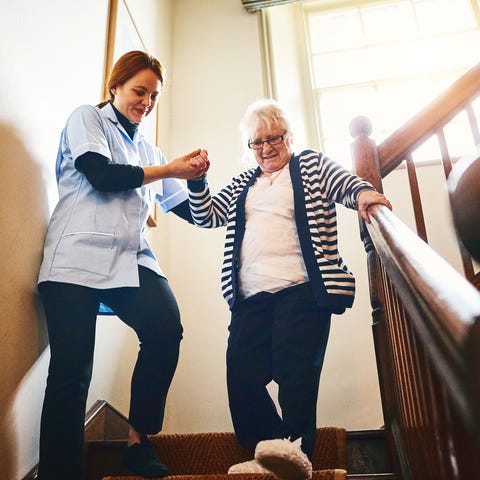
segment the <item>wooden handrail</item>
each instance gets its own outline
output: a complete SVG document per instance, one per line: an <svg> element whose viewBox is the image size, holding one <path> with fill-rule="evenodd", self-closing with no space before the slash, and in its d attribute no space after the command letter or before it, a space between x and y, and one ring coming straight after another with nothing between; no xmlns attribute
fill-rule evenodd
<svg viewBox="0 0 480 480"><path fill-rule="evenodd" d="M464 356L464 349L473 327L480 328L480 295L472 285L392 213L385 206L375 205L370 208L371 223L366 226L387 274L394 282L403 305L413 322L414 327L434 362L433 367L442 378L446 379L446 386L460 411L465 423L480 434L480 419L472 416L471 400L466 397L467 393L463 385L467 376ZM479 364L476 371L480 372Z"/></svg>
<svg viewBox="0 0 480 480"><path fill-rule="evenodd" d="M410 287L412 295L424 304L424 308L432 322L431 326L436 328L442 320L446 322L445 328L456 343L461 344L468 329L480 315L480 296L475 288L447 262L441 257L388 209L380 205L372 205L368 211L373 221L366 226L384 265L389 266L388 273L399 274ZM408 311L408 303L412 298L404 298Z"/></svg>
<svg viewBox="0 0 480 480"><path fill-rule="evenodd" d="M395 131L386 139L378 145L378 157L383 178L398 166L405 157L406 153L413 150L423 143L429 136L441 126L447 123L469 102L480 92L480 62L456 81L440 95L401 127Z"/></svg>

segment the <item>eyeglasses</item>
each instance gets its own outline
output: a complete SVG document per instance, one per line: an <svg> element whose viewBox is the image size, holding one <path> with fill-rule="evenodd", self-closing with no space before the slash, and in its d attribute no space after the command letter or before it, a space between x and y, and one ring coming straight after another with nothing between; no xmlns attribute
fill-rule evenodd
<svg viewBox="0 0 480 480"><path fill-rule="evenodd" d="M272 146L277 145L284 141L287 132L286 130L283 134L269 137L265 140L260 140L260 139L248 142L248 147L251 149L258 150L263 149L264 143L267 143Z"/></svg>

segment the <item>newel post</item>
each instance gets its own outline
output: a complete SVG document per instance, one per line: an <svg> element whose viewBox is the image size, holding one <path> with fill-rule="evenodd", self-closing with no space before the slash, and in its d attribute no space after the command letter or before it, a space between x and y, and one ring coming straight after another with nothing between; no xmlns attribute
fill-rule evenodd
<svg viewBox="0 0 480 480"><path fill-rule="evenodd" d="M369 137L372 132L372 125L370 120L366 117L362 116L358 116L353 119L350 124L350 132L354 140L352 144L352 154L354 169L356 174L368 180L378 191L382 191L381 173L378 160L377 147L375 141Z"/></svg>
<svg viewBox="0 0 480 480"><path fill-rule="evenodd" d="M369 137L372 132L372 125L370 120L364 116L358 116L353 119L350 124L350 132L354 140L351 146L354 173L367 180L379 191L383 193L381 172L379 164L376 142ZM359 216L360 222L360 232L367 254L374 249L365 224ZM372 302L372 307L376 307Z"/></svg>
<svg viewBox="0 0 480 480"><path fill-rule="evenodd" d="M387 440L391 457L393 464L398 462L395 452L394 441L391 428L395 422L396 410L394 370L392 360L392 353L385 313L385 290L386 286L380 261L365 224L359 215L360 227L360 233L366 252L370 291L370 300L372 308L372 330L374 341L377 366ZM376 142L369 137L372 132L372 125L368 117L360 116L354 118L350 124L350 132L354 140L352 144L352 153L354 172L359 176L367 180L379 191L383 193L381 171L378 156Z"/></svg>

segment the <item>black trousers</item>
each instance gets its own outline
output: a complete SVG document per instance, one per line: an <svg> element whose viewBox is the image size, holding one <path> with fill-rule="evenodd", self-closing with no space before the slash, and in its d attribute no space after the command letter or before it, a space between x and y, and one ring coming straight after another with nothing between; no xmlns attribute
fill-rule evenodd
<svg viewBox="0 0 480 480"><path fill-rule="evenodd" d="M51 355L41 421L40 442L39 480L78 480L83 477L84 463L84 424L87 396L92 373L97 313L100 301L109 306L121 320L134 329L140 342L139 352L132 376L129 422L139 433L156 434L162 427L166 397L177 365L182 331L177 303L166 279L159 276L145 267L139 267L140 286L102 290L71 284L48 282L40 284L39 289L45 310L50 343Z"/></svg>
<svg viewBox="0 0 480 480"><path fill-rule="evenodd" d="M330 311L320 308L316 302L309 284L305 283L273 294L261 293L242 301L232 312L227 352L227 380L230 410L236 435L240 443L253 450L260 440L289 437L292 441L302 436L302 449L310 458L313 452L316 434L316 409L320 376L329 334L331 315ZM278 402L282 412L280 416L266 387L273 379L278 385Z"/></svg>

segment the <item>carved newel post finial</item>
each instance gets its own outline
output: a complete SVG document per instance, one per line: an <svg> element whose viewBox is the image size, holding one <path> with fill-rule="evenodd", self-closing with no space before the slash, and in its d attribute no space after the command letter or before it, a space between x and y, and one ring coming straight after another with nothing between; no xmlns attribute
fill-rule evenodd
<svg viewBox="0 0 480 480"><path fill-rule="evenodd" d="M353 138L357 138L361 136L369 137L372 132L372 124L368 117L362 116L358 116L353 118L349 125L350 133Z"/></svg>

